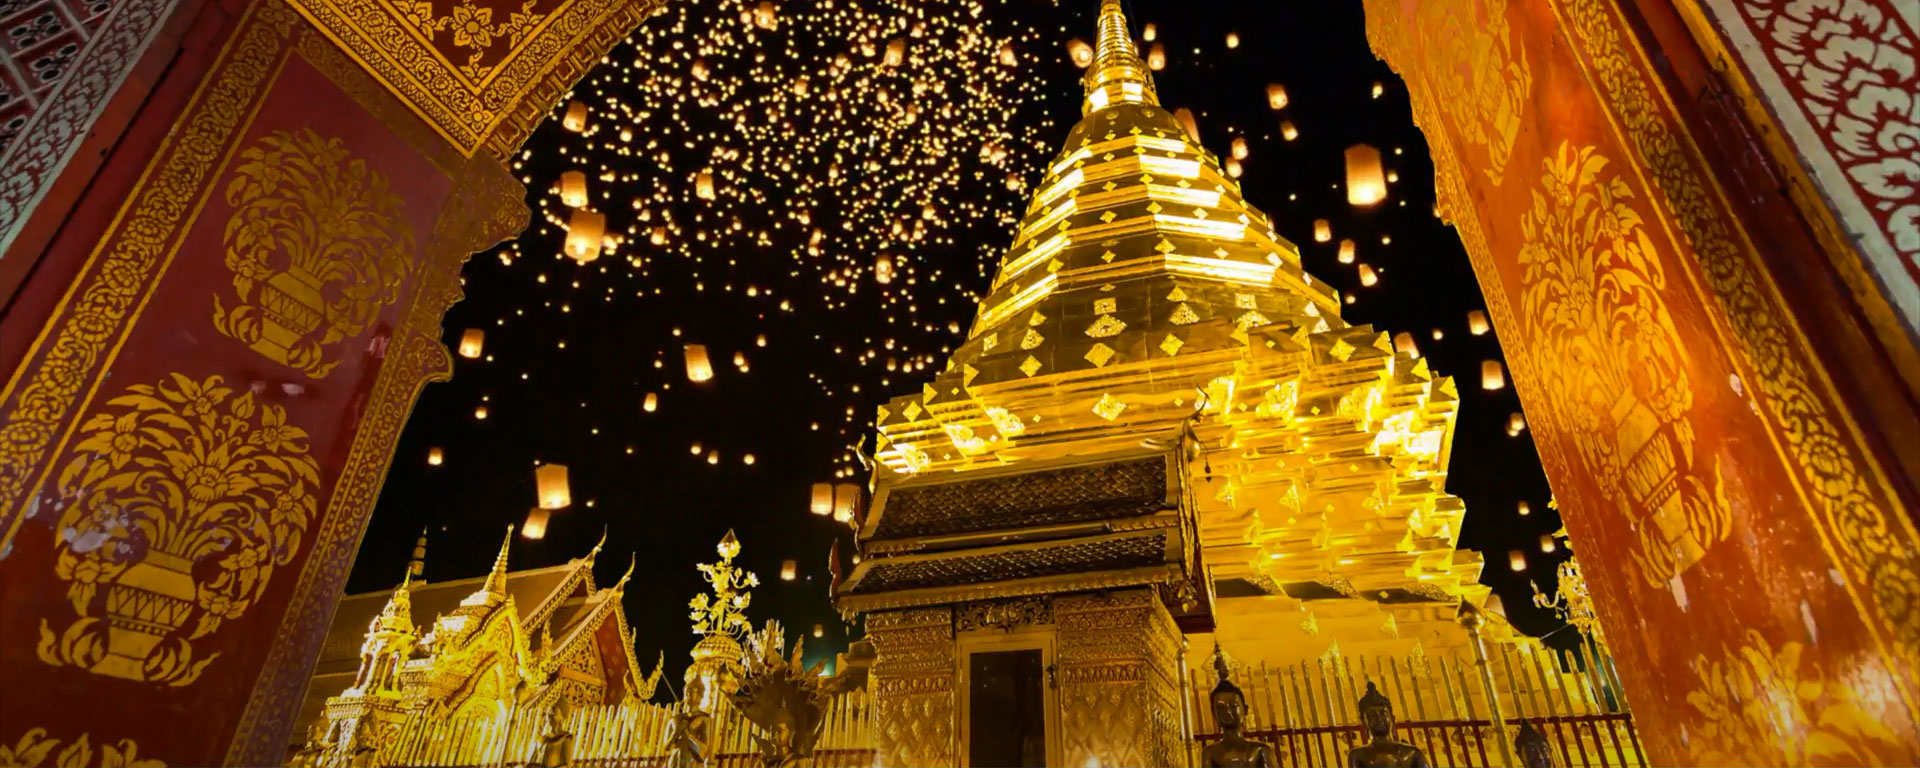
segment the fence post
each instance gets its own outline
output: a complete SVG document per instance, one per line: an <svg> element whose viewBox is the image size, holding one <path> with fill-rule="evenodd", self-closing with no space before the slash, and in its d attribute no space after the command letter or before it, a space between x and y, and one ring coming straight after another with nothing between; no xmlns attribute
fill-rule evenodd
<svg viewBox="0 0 1920 768"><path fill-rule="evenodd" d="M1513 768L1514 764L1510 741L1506 735L1505 727L1506 721L1484 642L1480 631L1485 617L1470 603L1462 600L1457 615L1458 621L1467 629L1477 668L1488 700L1494 731L1494 745L1500 756L1502 767Z"/></svg>

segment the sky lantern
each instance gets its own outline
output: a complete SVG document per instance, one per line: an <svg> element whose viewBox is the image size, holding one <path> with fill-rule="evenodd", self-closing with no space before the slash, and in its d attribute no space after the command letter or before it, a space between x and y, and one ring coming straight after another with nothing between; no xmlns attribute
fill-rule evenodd
<svg viewBox="0 0 1920 768"><path fill-rule="evenodd" d="M578 208L586 205L588 201L588 190L586 174L582 171L574 170L561 173L559 186L561 201L565 205L571 208Z"/></svg>
<svg viewBox="0 0 1920 768"><path fill-rule="evenodd" d="M1403 331L1396 333L1393 337L1393 342L1396 350L1416 359L1421 356L1413 336L1408 332Z"/></svg>
<svg viewBox="0 0 1920 768"><path fill-rule="evenodd" d="M1527 428L1526 421L1523 413L1518 411L1510 413L1507 424L1507 431L1510 437L1516 437Z"/></svg>
<svg viewBox="0 0 1920 768"><path fill-rule="evenodd" d="M735 351L732 363L743 373L749 371L749 364L743 352Z"/></svg>
<svg viewBox="0 0 1920 768"><path fill-rule="evenodd" d="M583 264L597 259L604 244L606 219L603 214L577 207L572 213L569 219L565 248L566 255Z"/></svg>
<svg viewBox="0 0 1920 768"><path fill-rule="evenodd" d="M577 133L584 131L588 117L588 107L584 103L577 101L570 101L562 121L565 130Z"/></svg>
<svg viewBox="0 0 1920 768"><path fill-rule="evenodd" d="M444 460L444 454L442 448L436 446L429 449L427 461L428 465L433 466L441 466Z"/></svg>
<svg viewBox="0 0 1920 768"><path fill-rule="evenodd" d="M811 502L808 510L815 515L825 516L832 514L833 510L834 493L832 485L827 483L814 483L811 488Z"/></svg>
<svg viewBox="0 0 1920 768"><path fill-rule="evenodd" d="M1530 504L1527 500L1522 500L1517 503L1517 513L1521 516L1528 516L1531 512Z"/></svg>
<svg viewBox="0 0 1920 768"><path fill-rule="evenodd" d="M547 509L561 509L571 505L571 500L567 466L559 464L544 464L536 467L535 473L537 495L540 507Z"/></svg>
<svg viewBox="0 0 1920 768"><path fill-rule="evenodd" d="M1148 53L1147 62L1150 69L1154 71L1160 71L1164 69L1167 62L1166 53L1163 45L1159 43L1153 43L1149 49Z"/></svg>
<svg viewBox="0 0 1920 768"><path fill-rule="evenodd" d="M1326 219L1315 219L1314 224L1313 237L1316 242L1329 242L1331 238L1330 222Z"/></svg>
<svg viewBox="0 0 1920 768"><path fill-rule="evenodd" d="M524 539L536 541L543 539L546 532L551 511L536 506L530 510L520 530L520 534Z"/></svg>
<svg viewBox="0 0 1920 768"><path fill-rule="evenodd" d="M480 405L475 408L474 417L477 420L484 420L488 418L488 408L484 405Z"/></svg>
<svg viewBox="0 0 1920 768"><path fill-rule="evenodd" d="M1070 58L1076 66L1084 68L1090 66L1093 60L1094 51L1087 43L1077 38L1068 40L1067 47Z"/></svg>
<svg viewBox="0 0 1920 768"><path fill-rule="evenodd" d="M755 6L753 13L754 24L764 30L774 30L777 25L777 17L774 4L771 0L763 0Z"/></svg>
<svg viewBox="0 0 1920 768"><path fill-rule="evenodd" d="M1482 310L1473 310L1468 313L1468 320L1469 330L1472 335L1477 336L1486 334L1490 329L1490 325L1486 313Z"/></svg>
<svg viewBox="0 0 1920 768"><path fill-rule="evenodd" d="M1239 160L1230 157L1225 160L1224 167L1231 178L1240 178L1243 174L1243 168Z"/></svg>
<svg viewBox="0 0 1920 768"><path fill-rule="evenodd" d="M1496 391L1504 388L1505 384L1504 368L1501 362L1494 360L1484 360L1481 365L1481 386L1484 391Z"/></svg>
<svg viewBox="0 0 1920 768"><path fill-rule="evenodd" d="M782 561L780 572L780 579L783 581L795 581L797 577L797 563L795 559L789 558Z"/></svg>
<svg viewBox="0 0 1920 768"><path fill-rule="evenodd" d="M1153 42L1157 37L1157 26L1153 23L1148 23L1144 25L1142 38L1148 42Z"/></svg>
<svg viewBox="0 0 1920 768"><path fill-rule="evenodd" d="M1355 263L1355 245L1353 240L1349 239L1343 239L1339 242L1338 251L1338 263L1347 264Z"/></svg>
<svg viewBox="0 0 1920 768"><path fill-rule="evenodd" d="M1379 151L1367 144L1356 144L1347 148L1345 152L1347 186L1349 203L1356 206L1370 206L1378 203L1385 198L1386 190Z"/></svg>
<svg viewBox="0 0 1920 768"><path fill-rule="evenodd" d="M713 176L711 170L702 170L695 176L696 196L704 200L712 200L716 198Z"/></svg>
<svg viewBox="0 0 1920 768"><path fill-rule="evenodd" d="M900 66L904 62L905 42L904 38L895 38L887 45L883 60L886 65L892 67Z"/></svg>
<svg viewBox="0 0 1920 768"><path fill-rule="evenodd" d="M1363 263L1358 265L1358 273L1362 285L1366 287L1372 287L1378 283L1378 276L1375 270L1368 264Z"/></svg>
<svg viewBox="0 0 1920 768"><path fill-rule="evenodd" d="M1193 141L1201 141L1196 119L1192 111L1183 107L1175 110L1174 116Z"/></svg>
<svg viewBox="0 0 1920 768"><path fill-rule="evenodd" d="M998 61L1001 65L1010 67L1018 65L1018 59L1017 54L1011 42L1007 42L1002 44L998 52Z"/></svg>
<svg viewBox="0 0 1920 768"><path fill-rule="evenodd" d="M1266 94L1269 107L1274 110L1284 109L1289 103L1287 92L1283 85L1276 83L1271 83L1266 86Z"/></svg>
<svg viewBox="0 0 1920 768"><path fill-rule="evenodd" d="M1383 84L1379 81L1375 81L1372 85L1371 92L1371 97L1378 99L1383 93L1384 89Z"/></svg>
<svg viewBox="0 0 1920 768"><path fill-rule="evenodd" d="M1248 145L1244 137L1235 137L1230 144L1230 153L1233 158L1245 160L1249 153Z"/></svg>
<svg viewBox="0 0 1920 768"><path fill-rule="evenodd" d="M1225 42L1228 49L1237 49L1240 43L1240 39L1237 33L1229 31L1226 36Z"/></svg>
<svg viewBox="0 0 1920 768"><path fill-rule="evenodd" d="M1540 549L1542 553L1554 553L1557 549L1557 543L1553 535L1549 534L1540 534L1539 539Z"/></svg>
<svg viewBox="0 0 1920 768"><path fill-rule="evenodd" d="M1527 566L1524 554L1521 550L1516 549L1509 552L1509 568L1514 572L1521 572L1525 571Z"/></svg>
<svg viewBox="0 0 1920 768"><path fill-rule="evenodd" d="M469 328L463 331L458 347L458 354L462 357L470 359L476 359L480 357L483 351L484 341L484 330L476 328Z"/></svg>
<svg viewBox="0 0 1920 768"><path fill-rule="evenodd" d="M658 406L658 394L654 392L648 392L643 401L642 407L644 411L650 413L656 411Z"/></svg>
<svg viewBox="0 0 1920 768"><path fill-rule="evenodd" d="M882 284L890 284L894 276L894 264L891 255L883 254L877 258L875 266L875 280Z"/></svg>
<svg viewBox="0 0 1920 768"><path fill-rule="evenodd" d="M713 373L706 347L699 344L689 344L684 346L684 355L687 376L690 382L699 383L709 381L713 378Z"/></svg>
<svg viewBox="0 0 1920 768"><path fill-rule="evenodd" d="M1293 141L1298 137L1299 133L1297 127L1290 121L1282 121L1281 128L1283 138L1288 141Z"/></svg>
<svg viewBox="0 0 1920 768"><path fill-rule="evenodd" d="M813 626L812 635L815 638L822 638L824 635L824 624L817 623Z"/></svg>
<svg viewBox="0 0 1920 768"><path fill-rule="evenodd" d="M846 523L853 520L859 500L859 487L851 483L841 483L834 486L834 494L833 517L838 522Z"/></svg>

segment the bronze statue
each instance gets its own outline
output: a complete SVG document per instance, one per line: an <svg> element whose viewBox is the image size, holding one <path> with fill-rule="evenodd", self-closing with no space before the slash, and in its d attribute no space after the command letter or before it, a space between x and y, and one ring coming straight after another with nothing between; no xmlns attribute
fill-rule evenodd
<svg viewBox="0 0 1920 768"><path fill-rule="evenodd" d="M1555 768L1550 746L1540 731L1534 728L1530 721L1523 720L1518 734L1515 739L1514 745L1523 768Z"/></svg>
<svg viewBox="0 0 1920 768"><path fill-rule="evenodd" d="M1228 666L1220 647L1216 644L1214 663L1218 682L1209 696L1214 717L1221 730L1221 739L1207 746L1201 755L1201 765L1205 768L1272 768L1279 764L1271 748L1267 744L1246 740L1242 734L1246 705L1244 695L1231 681Z"/></svg>
<svg viewBox="0 0 1920 768"><path fill-rule="evenodd" d="M730 695L732 700L745 719L771 738L755 735L764 768L787 768L813 757L815 743L820 736L831 697L847 690L849 677L842 675L826 678L821 675L822 663L809 668L803 665L802 641L797 642L790 658L783 658L784 636L778 621L768 621L763 632L749 638L749 650L745 659L746 676L739 690Z"/></svg>
<svg viewBox="0 0 1920 768"><path fill-rule="evenodd" d="M567 768L572 765L574 741L574 734L566 729L564 724L569 708L567 700L562 696L548 711L548 716L541 740L543 746L540 766L544 768Z"/></svg>
<svg viewBox="0 0 1920 768"><path fill-rule="evenodd" d="M1371 735L1371 742L1349 751L1348 768L1431 768L1423 751L1410 744L1392 739L1393 719L1391 702L1378 691L1373 682L1369 681L1365 693L1357 703L1363 723Z"/></svg>
<svg viewBox="0 0 1920 768"><path fill-rule="evenodd" d="M687 682L686 695L673 715L666 734L667 768L694 768L705 765L709 757L708 750L712 727L712 716L699 706L705 695L705 686L702 678L695 677Z"/></svg>

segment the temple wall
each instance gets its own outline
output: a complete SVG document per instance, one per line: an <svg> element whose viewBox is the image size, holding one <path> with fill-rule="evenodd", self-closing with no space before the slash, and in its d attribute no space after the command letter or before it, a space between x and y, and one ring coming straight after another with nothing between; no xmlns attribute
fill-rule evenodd
<svg viewBox="0 0 1920 768"><path fill-rule="evenodd" d="M1367 0L1367 32L1376 52L1407 79L1414 116L1433 150L1439 214L1456 224L1480 282L1563 517L1580 556L1652 762L1659 764L1892 764L1912 761L1920 629L1912 483L1899 443L1915 434L1889 347L1874 348L1869 324L1831 313L1836 274L1809 234L1781 234L1798 220L1793 206L1768 206L1776 186L1752 172L1726 119L1708 119L1693 91L1673 92L1688 71L1690 37L1647 10L1665 3L1598 0Z"/></svg>
<svg viewBox="0 0 1920 768"><path fill-rule="evenodd" d="M877 766L941 766L958 764L957 739L959 711L957 703L953 610L942 607L877 613L867 616L866 628L877 655L872 668L870 689L876 718L872 737L877 753Z"/></svg>

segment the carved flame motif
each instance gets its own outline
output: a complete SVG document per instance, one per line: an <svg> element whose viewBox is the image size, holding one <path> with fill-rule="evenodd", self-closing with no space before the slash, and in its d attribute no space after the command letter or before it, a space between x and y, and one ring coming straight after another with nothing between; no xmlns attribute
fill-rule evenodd
<svg viewBox="0 0 1920 768"><path fill-rule="evenodd" d="M81 438L58 475L64 506L56 531L57 576L68 584L67 597L79 619L56 637L43 620L38 656L48 664L82 666L98 674L178 685L189 685L218 654L195 660L191 642L215 631L223 621L240 617L263 594L274 569L293 560L316 507L318 465L308 453L307 432L289 424L283 407L257 403L251 392L234 393L217 374L199 382L177 373L153 385L135 384L84 422Z"/></svg>
<svg viewBox="0 0 1920 768"><path fill-rule="evenodd" d="M1606 172L1609 161L1592 147L1576 148L1563 141L1554 156L1545 160L1546 171L1523 223L1521 314L1534 369L1547 373L1536 383L1557 406L1546 410L1558 433L1573 442L1578 455L1623 516L1640 519L1636 565L1650 584L1661 585L1704 556L1706 548L1727 536L1730 513L1717 469L1710 474L1697 460L1688 412L1693 406L1692 389L1677 330L1662 296L1666 280L1658 253L1633 202L1633 190L1617 176Z"/></svg>
<svg viewBox="0 0 1920 768"><path fill-rule="evenodd" d="M413 234L401 214L402 201L382 174L369 169L364 160L351 157L341 140L323 138L308 128L297 132L275 131L240 154L240 165L223 192L234 211L225 228L225 264L232 271L235 303L230 309L215 295L213 321L219 332L247 344L264 356L315 378L323 378L339 363L325 360L326 347L363 332L384 306L394 301L412 263Z"/></svg>

